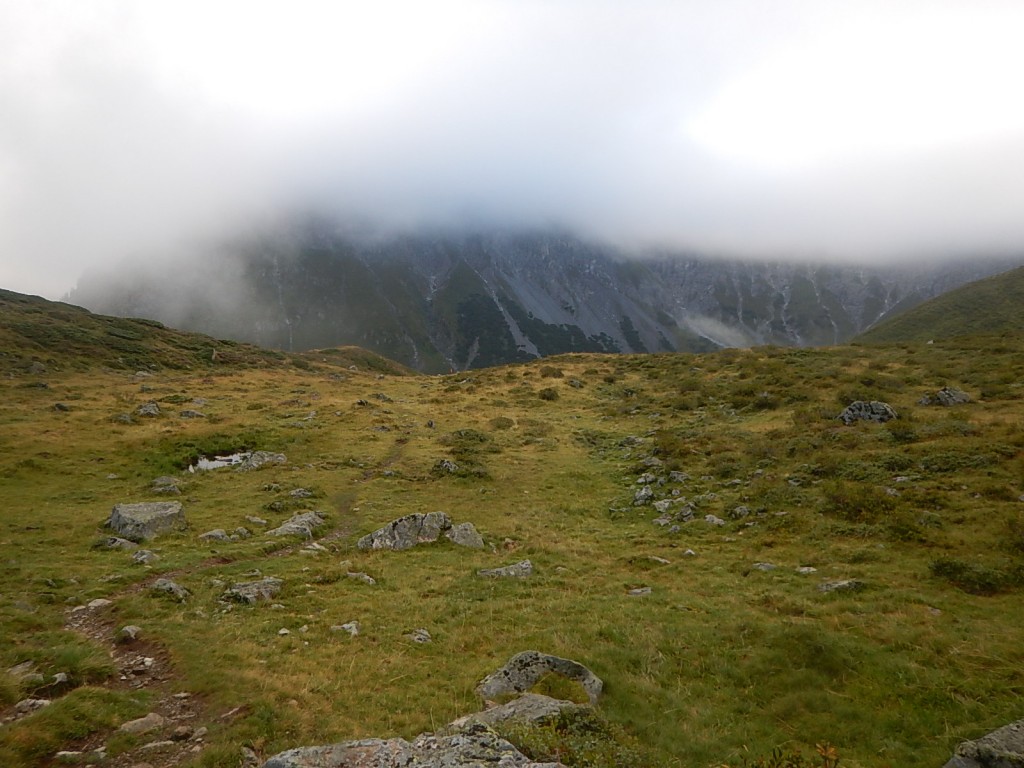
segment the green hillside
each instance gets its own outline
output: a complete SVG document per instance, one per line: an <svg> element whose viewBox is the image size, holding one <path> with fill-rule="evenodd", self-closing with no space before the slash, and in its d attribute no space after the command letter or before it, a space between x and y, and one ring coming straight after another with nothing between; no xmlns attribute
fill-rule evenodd
<svg viewBox="0 0 1024 768"><path fill-rule="evenodd" d="M1024 331L1024 266L1010 271L965 285L923 303L906 312L885 321L863 333L855 340L869 343L923 341L981 334L993 335L1007 332L1016 333Z"/></svg>
<svg viewBox="0 0 1024 768"><path fill-rule="evenodd" d="M594 714L504 733L533 758L578 768L776 766L845 768L932 768L944 764L957 744L1020 718L1024 677L1024 337L943 339L927 344L730 350L707 354L578 354L445 376L410 375L356 349L287 357L5 293L0 325L0 499L0 766L81 765L228 768L257 765L294 746L429 733L483 706L475 685L519 651L536 650L583 663L605 682ZM358 539L403 516L438 511L477 528L486 546L473 550L444 539L401 551L359 549ZM188 525L128 549L109 547L106 521L117 503L180 501ZM199 457L256 449L284 456L254 471L189 470ZM854 400L883 400L900 414L895 421L844 426L835 416ZM280 579L278 594L250 605L224 597L230 586L266 577ZM311 536L269 534L299 512L323 516ZM950 407L921 405L922 398L947 385L968 392L972 402ZM534 570L528 578L483 578L477 572L528 560ZM580 698L564 680L544 679L541 690L563 698ZM147 733L122 732L121 723L158 714ZM123 365L110 339L141 345ZM189 590L180 602L159 588L163 578Z"/></svg>

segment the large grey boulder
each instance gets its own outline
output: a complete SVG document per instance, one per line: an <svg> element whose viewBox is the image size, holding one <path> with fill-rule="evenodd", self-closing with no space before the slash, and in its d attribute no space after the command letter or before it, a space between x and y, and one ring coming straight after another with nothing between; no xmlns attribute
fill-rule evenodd
<svg viewBox="0 0 1024 768"><path fill-rule="evenodd" d="M277 536L296 535L309 539L313 536L313 531L325 522L320 512L315 511L309 511L295 514L280 526L267 532L267 535Z"/></svg>
<svg viewBox="0 0 1024 768"><path fill-rule="evenodd" d="M596 704L603 688L603 681L585 666L575 661L530 650L515 655L502 667L482 680L476 687L477 694L486 701L527 691L546 675L552 673L561 675L582 685L587 694L591 704Z"/></svg>
<svg viewBox="0 0 1024 768"><path fill-rule="evenodd" d="M411 742L400 738L386 739L366 739L324 746L299 748L280 753L263 764L262 768L490 768L559 768L560 763L538 763L529 759L509 743L483 725L475 725L463 732L447 735L423 734Z"/></svg>
<svg viewBox="0 0 1024 768"><path fill-rule="evenodd" d="M357 547L363 550L404 550L423 543L435 542L444 533L452 529L452 522L445 512L432 512L427 514L416 513L399 518L358 540Z"/></svg>
<svg viewBox="0 0 1024 768"><path fill-rule="evenodd" d="M255 581L235 583L223 593L222 599L250 604L254 604L260 601L268 601L279 593L283 583L281 579L273 577L267 577Z"/></svg>
<svg viewBox="0 0 1024 768"><path fill-rule="evenodd" d="M1024 720L1019 720L990 733L976 740L963 742L956 749L952 758L945 764L944 768L1024 768Z"/></svg>
<svg viewBox="0 0 1024 768"><path fill-rule="evenodd" d="M883 423L899 417L896 411L887 403L880 401L854 401L839 414L836 418L848 426L858 421L867 421L877 423Z"/></svg>
<svg viewBox="0 0 1024 768"><path fill-rule="evenodd" d="M969 394L957 388L951 387L943 387L933 394L925 395L918 403L922 405L936 405L949 407L951 406L969 403L973 400Z"/></svg>
<svg viewBox="0 0 1024 768"><path fill-rule="evenodd" d="M123 538L136 542L140 542L163 533L183 529L187 524L182 505L178 502L144 502L142 503L118 504L114 506L107 524L111 528Z"/></svg>

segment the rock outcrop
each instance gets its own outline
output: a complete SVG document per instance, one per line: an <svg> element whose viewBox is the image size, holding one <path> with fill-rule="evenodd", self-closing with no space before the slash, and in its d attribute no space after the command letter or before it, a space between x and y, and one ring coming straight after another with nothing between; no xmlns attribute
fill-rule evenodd
<svg viewBox="0 0 1024 768"><path fill-rule="evenodd" d="M887 403L880 401L854 401L839 414L836 418L848 426L858 421L866 421L878 423L883 423L898 418L897 412Z"/></svg>
<svg viewBox="0 0 1024 768"><path fill-rule="evenodd" d="M434 542L438 540L442 534L452 529L452 522L445 512L433 512L425 514L417 513L398 518L387 525L361 538L357 543L358 548L364 550L406 550L419 544Z"/></svg>
<svg viewBox="0 0 1024 768"><path fill-rule="evenodd" d="M277 536L294 535L301 536L308 539L312 537L313 531L325 522L320 512L313 511L295 514L280 526L268 531L267 535Z"/></svg>
<svg viewBox="0 0 1024 768"><path fill-rule="evenodd" d="M943 387L936 392L925 396L918 403L922 405L935 405L948 407L973 402L969 394L959 389L951 387Z"/></svg>
<svg viewBox="0 0 1024 768"><path fill-rule="evenodd" d="M263 468L264 466L287 463L287 457L283 454L264 451L254 451L244 457L242 461L237 466L235 471L240 472L251 471Z"/></svg>
<svg viewBox="0 0 1024 768"><path fill-rule="evenodd" d="M1024 768L1024 720L1019 720L990 733L976 740L961 743L956 749L951 759L945 764L944 768Z"/></svg>
<svg viewBox="0 0 1024 768"><path fill-rule="evenodd" d="M235 583L223 593L222 599L249 604L254 604L261 601L268 601L278 594L283 584L281 579L273 577L266 577L259 580Z"/></svg>
<svg viewBox="0 0 1024 768"><path fill-rule="evenodd" d="M526 692L544 676L551 673L561 675L580 684L586 692L591 704L596 704L603 688L603 681L585 666L575 661L530 650L515 655L502 667L482 680L476 688L477 694L485 700L492 700L504 696Z"/></svg>
<svg viewBox="0 0 1024 768"><path fill-rule="evenodd" d="M182 505L178 502L146 502L115 505L108 520L107 525L123 538L136 542L140 542L154 537L159 534L184 529L187 524Z"/></svg>

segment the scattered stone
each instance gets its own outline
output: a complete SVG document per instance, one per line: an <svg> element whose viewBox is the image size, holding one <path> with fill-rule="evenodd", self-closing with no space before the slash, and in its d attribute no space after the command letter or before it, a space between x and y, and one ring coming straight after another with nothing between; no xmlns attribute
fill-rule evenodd
<svg viewBox="0 0 1024 768"><path fill-rule="evenodd" d="M455 474L460 470L459 465L448 459L441 459L436 462L433 469L435 474Z"/></svg>
<svg viewBox="0 0 1024 768"><path fill-rule="evenodd" d="M206 414L195 410L188 409L180 411L179 415L182 418L191 419L195 419L206 418Z"/></svg>
<svg viewBox="0 0 1024 768"><path fill-rule="evenodd" d="M630 596L644 596L648 595L652 593L652 588L648 586L643 587L635 588L629 590L627 594Z"/></svg>
<svg viewBox="0 0 1024 768"><path fill-rule="evenodd" d="M125 625L118 633L117 639L122 642L129 642L137 640L142 631L141 627L134 625Z"/></svg>
<svg viewBox="0 0 1024 768"><path fill-rule="evenodd" d="M256 516L248 515L244 518L253 525L264 526L268 524L266 520Z"/></svg>
<svg viewBox="0 0 1024 768"><path fill-rule="evenodd" d="M71 750L61 750L54 755L54 759L58 761L78 762L85 753L81 751ZM132 768L139 768L135 764Z"/></svg>
<svg viewBox="0 0 1024 768"><path fill-rule="evenodd" d="M53 405L53 410L59 412L71 412L71 407L66 404L61 402L58 402Z"/></svg>
<svg viewBox="0 0 1024 768"><path fill-rule="evenodd" d="M254 451L240 462L235 471L240 472L251 471L260 469L265 466L277 464L283 464L287 462L286 456L283 454L264 451Z"/></svg>
<svg viewBox="0 0 1024 768"><path fill-rule="evenodd" d="M101 548L109 549L134 550L138 548L138 544L121 537L111 536L103 539L95 546Z"/></svg>
<svg viewBox="0 0 1024 768"><path fill-rule="evenodd" d="M132 734L145 734L164 727L168 721L162 716L154 712L152 712L143 717L123 723L117 731Z"/></svg>
<svg viewBox="0 0 1024 768"><path fill-rule="evenodd" d="M920 405L935 405L948 407L972 402L971 396L967 393L957 388L951 387L944 387L932 394L926 395L918 401Z"/></svg>
<svg viewBox="0 0 1024 768"><path fill-rule="evenodd" d="M889 404L879 401L854 401L841 412L836 418L845 424L850 425L857 421L867 421L877 423L883 423L898 418L898 414Z"/></svg>
<svg viewBox="0 0 1024 768"><path fill-rule="evenodd" d="M533 567L530 560L524 560L517 563L492 569L482 569L477 571L477 576L499 578L525 578L532 575Z"/></svg>
<svg viewBox="0 0 1024 768"><path fill-rule="evenodd" d="M269 601L279 593L283 584L281 578L267 577L257 581L243 582L234 584L222 594L222 599L249 604L254 604L260 601Z"/></svg>
<svg viewBox="0 0 1024 768"><path fill-rule="evenodd" d="M54 673L51 685L53 686L66 685L69 681L69 677L67 673L62 672Z"/></svg>
<svg viewBox="0 0 1024 768"><path fill-rule="evenodd" d="M140 406L135 410L135 415L142 417L155 417L159 416L161 412L158 403L150 401Z"/></svg>
<svg viewBox="0 0 1024 768"><path fill-rule="evenodd" d="M146 549L141 549L132 554L132 561L138 564L148 565L159 559L159 556L150 550Z"/></svg>
<svg viewBox="0 0 1024 768"><path fill-rule="evenodd" d="M290 491L289 496L297 499L310 498L314 496L313 492L305 488L298 488Z"/></svg>
<svg viewBox="0 0 1024 768"><path fill-rule="evenodd" d="M644 485L634 493L633 506L641 506L649 504L654 500L654 493L650 485Z"/></svg>
<svg viewBox="0 0 1024 768"><path fill-rule="evenodd" d="M280 636L286 636L291 634L290 630L286 628L283 628L279 629L277 634Z"/></svg>
<svg viewBox="0 0 1024 768"><path fill-rule="evenodd" d="M162 533L179 530L187 525L181 502L144 502L142 503L118 504L114 506L107 525L124 538L136 542L140 542Z"/></svg>
<svg viewBox="0 0 1024 768"><path fill-rule="evenodd" d="M818 586L818 590L824 593L828 593L840 591L857 591L864 588L864 582L854 579L825 582Z"/></svg>
<svg viewBox="0 0 1024 768"><path fill-rule="evenodd" d="M112 420L117 423L126 424L130 424L134 423L131 415L126 413L122 413L112 417Z"/></svg>
<svg viewBox="0 0 1024 768"><path fill-rule="evenodd" d="M166 740L159 740L161 741L150 742L139 747L140 750L149 751L153 751L176 746L174 741Z"/></svg>
<svg viewBox="0 0 1024 768"><path fill-rule="evenodd" d="M164 578L159 578L151 586L151 590L156 592L165 593L182 602L188 599L191 593L185 588L170 579Z"/></svg>
<svg viewBox="0 0 1024 768"><path fill-rule="evenodd" d="M329 631L336 632L347 632L350 636L355 637L359 635L361 624L357 621L352 621L344 624L331 626Z"/></svg>
<svg viewBox="0 0 1024 768"><path fill-rule="evenodd" d="M194 730L191 726L185 725L180 725L174 729L171 735L171 741L184 741L189 739L194 735Z"/></svg>
<svg viewBox="0 0 1024 768"><path fill-rule="evenodd" d="M515 655L502 667L482 680L476 687L477 694L484 700L495 700L504 696L528 691L532 687L543 677L550 673L558 674L581 684L587 694L591 704L596 704L603 688L603 681L585 666L575 661L541 653L534 650L528 650Z"/></svg>
<svg viewBox="0 0 1024 768"><path fill-rule="evenodd" d="M763 562L758 562L752 566L754 570L764 571L764 572L776 570L777 566L771 563Z"/></svg>
<svg viewBox="0 0 1024 768"><path fill-rule="evenodd" d="M113 601L108 599L98 598L91 601L87 604L87 608L91 610L99 610L107 608L113 605Z"/></svg>
<svg viewBox="0 0 1024 768"><path fill-rule="evenodd" d="M218 541L225 542L230 540L228 534L222 529L215 529L199 535L199 539L205 541Z"/></svg>
<svg viewBox="0 0 1024 768"><path fill-rule="evenodd" d="M670 564L670 560L657 556L648 556L648 559L653 562L664 565Z"/></svg>
<svg viewBox="0 0 1024 768"><path fill-rule="evenodd" d="M809 566L801 566L796 568L796 573L803 575L808 575L813 574L817 572L817 568Z"/></svg>
<svg viewBox="0 0 1024 768"><path fill-rule="evenodd" d="M670 471L668 478L669 482L676 483L684 483L690 481L691 477L687 473L680 471Z"/></svg>
<svg viewBox="0 0 1024 768"><path fill-rule="evenodd" d="M656 483L658 479L657 476L648 472L643 474L636 480L636 484L641 485L648 485L654 483Z"/></svg>
<svg viewBox="0 0 1024 768"><path fill-rule="evenodd" d="M683 556L686 557L693 557L697 556L697 554L694 550L690 549L688 549L684 551Z"/></svg>
<svg viewBox="0 0 1024 768"><path fill-rule="evenodd" d="M976 740L963 742L956 749L952 758L945 764L944 768L1021 768L1024 764L1024 720L1019 720L996 730Z"/></svg>
<svg viewBox="0 0 1024 768"><path fill-rule="evenodd" d="M704 517L705 522L717 526L722 526L726 525L726 521L712 514L709 514Z"/></svg>
<svg viewBox="0 0 1024 768"><path fill-rule="evenodd" d="M181 492L178 479L172 476L162 476L154 479L151 484L151 490L155 493L179 495Z"/></svg>
<svg viewBox="0 0 1024 768"><path fill-rule="evenodd" d="M308 539L312 538L313 530L320 526L325 522L320 512L314 511L295 514L280 526L267 532L267 535L277 536L294 535L301 536Z"/></svg>
<svg viewBox="0 0 1024 768"><path fill-rule="evenodd" d="M422 734L410 743L402 738L386 739L365 739L324 746L306 747L288 750L271 757L261 768L456 768L462 766L477 768L558 768L559 763L538 763L531 760L510 743L501 738L486 726L481 724L470 724L463 730L450 735Z"/></svg>
<svg viewBox="0 0 1024 768"><path fill-rule="evenodd" d="M452 526L444 535L455 544L469 548L480 549L484 549L484 540L472 523L467 522Z"/></svg>
<svg viewBox="0 0 1024 768"><path fill-rule="evenodd" d="M583 706L572 702L553 698L545 695L527 692L507 703L459 718L447 726L446 731L461 731L471 724L480 723L492 726L496 724L512 720L524 723L537 723L548 719L564 711L575 711L583 708Z"/></svg>
<svg viewBox="0 0 1024 768"><path fill-rule="evenodd" d="M449 531L452 527L452 523L448 515L442 512L416 513L399 518L358 540L357 547L363 550L404 550L420 544L436 541L443 532Z"/></svg>
<svg viewBox="0 0 1024 768"><path fill-rule="evenodd" d="M362 572L347 572L346 577L353 580L359 581L368 585L373 586L377 583L375 579L367 574Z"/></svg>
<svg viewBox="0 0 1024 768"><path fill-rule="evenodd" d="M51 704L50 699L28 698L16 703L15 708L17 715L23 717L29 715Z"/></svg>
<svg viewBox="0 0 1024 768"><path fill-rule="evenodd" d="M27 660L7 669L7 674L13 678L18 682L42 683L44 679L42 675L36 671L35 661Z"/></svg>
<svg viewBox="0 0 1024 768"><path fill-rule="evenodd" d="M429 631L424 628L418 628L404 635L407 638L418 644L424 644L432 642L432 637L429 632Z"/></svg>
<svg viewBox="0 0 1024 768"><path fill-rule="evenodd" d="M740 505L731 510L728 514L729 518L735 520L739 520L745 518L750 515L750 508L744 505Z"/></svg>

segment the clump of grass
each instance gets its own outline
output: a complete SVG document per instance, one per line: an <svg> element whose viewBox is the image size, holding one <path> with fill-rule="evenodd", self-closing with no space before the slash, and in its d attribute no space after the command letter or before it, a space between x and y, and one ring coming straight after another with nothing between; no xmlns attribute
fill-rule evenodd
<svg viewBox="0 0 1024 768"><path fill-rule="evenodd" d="M494 729L532 760L540 762L558 762L573 768L653 768L653 764L643 751L639 743L619 726L610 722L599 713L589 708L582 708L575 710L567 710L538 724L506 723L500 724Z"/></svg>
<svg viewBox="0 0 1024 768"><path fill-rule="evenodd" d="M929 564L932 575L943 579L960 589L971 594L987 596L998 594L1024 585L1024 566L1016 565L1000 568L977 563L970 563L954 558L940 558Z"/></svg>

